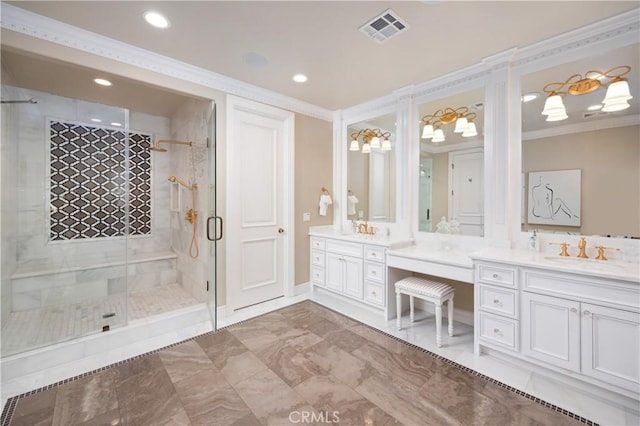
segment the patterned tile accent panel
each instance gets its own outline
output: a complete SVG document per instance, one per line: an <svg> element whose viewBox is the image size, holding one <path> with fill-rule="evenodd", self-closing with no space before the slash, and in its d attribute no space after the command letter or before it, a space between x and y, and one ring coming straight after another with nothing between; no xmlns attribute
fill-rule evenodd
<svg viewBox="0 0 640 426"><path fill-rule="evenodd" d="M123 131L69 122L51 120L49 124L50 138L50 237L51 241L103 238L107 237L124 236L128 224L128 235L147 235L151 233L151 158L149 149L152 135L138 132L129 132L129 174L127 179L126 155L127 133ZM129 214L127 218L127 200L129 204Z"/></svg>

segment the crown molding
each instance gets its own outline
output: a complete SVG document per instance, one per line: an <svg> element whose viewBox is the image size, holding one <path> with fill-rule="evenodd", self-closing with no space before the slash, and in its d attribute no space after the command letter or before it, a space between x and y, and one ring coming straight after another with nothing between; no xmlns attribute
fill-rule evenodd
<svg viewBox="0 0 640 426"><path fill-rule="evenodd" d="M595 120L590 122L589 121L573 124L534 131L523 132L522 137L522 141L532 140L578 133L595 131L627 126L640 125L640 115L629 115L619 117Z"/></svg>
<svg viewBox="0 0 640 426"><path fill-rule="evenodd" d="M632 10L565 33L518 49L516 56L513 62L515 67L520 69L522 73L535 71L582 57L610 51L613 44L616 48L637 43L640 38L640 8Z"/></svg>
<svg viewBox="0 0 640 426"><path fill-rule="evenodd" d="M327 121L333 121L333 111L253 85L162 55L48 18L3 2L1 6L0 27L36 38L82 51L164 75L197 84L233 95L264 103Z"/></svg>

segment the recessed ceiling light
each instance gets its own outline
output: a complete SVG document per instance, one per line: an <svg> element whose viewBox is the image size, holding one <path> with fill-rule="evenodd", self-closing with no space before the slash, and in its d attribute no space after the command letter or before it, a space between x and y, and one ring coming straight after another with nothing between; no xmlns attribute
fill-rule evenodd
<svg viewBox="0 0 640 426"><path fill-rule="evenodd" d="M97 118L91 118L90 120L93 122L99 123L103 121L102 120Z"/></svg>
<svg viewBox="0 0 640 426"><path fill-rule="evenodd" d="M158 28L169 28L169 20L159 13L151 11L147 11L144 15L144 19L151 25Z"/></svg>
<svg viewBox="0 0 640 426"><path fill-rule="evenodd" d="M123 125L121 123L117 122L111 122L112 127L113 126L120 127Z"/></svg>
<svg viewBox="0 0 640 426"><path fill-rule="evenodd" d="M596 104L598 105L593 105L588 107L587 109L590 111L595 111L599 110L603 108L603 105L601 104Z"/></svg>
<svg viewBox="0 0 640 426"><path fill-rule="evenodd" d="M528 93L524 95L523 95L521 99L523 103L529 102L533 100L538 98L539 94L540 93Z"/></svg>
<svg viewBox="0 0 640 426"><path fill-rule="evenodd" d="M95 78L94 81L96 84L104 86L110 86L113 84L108 80L100 78Z"/></svg>
<svg viewBox="0 0 640 426"><path fill-rule="evenodd" d="M308 79L306 75L302 74L297 74L293 76L293 81L294 81L298 83L303 83L307 81Z"/></svg>

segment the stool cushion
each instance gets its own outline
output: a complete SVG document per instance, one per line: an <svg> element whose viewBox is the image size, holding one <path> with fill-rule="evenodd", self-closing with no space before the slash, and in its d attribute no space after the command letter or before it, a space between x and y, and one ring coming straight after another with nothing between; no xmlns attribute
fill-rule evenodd
<svg viewBox="0 0 640 426"><path fill-rule="evenodd" d="M414 277L409 277L398 281L395 284L396 292L403 292L435 298L441 298L454 292L453 287L443 283L422 278Z"/></svg>

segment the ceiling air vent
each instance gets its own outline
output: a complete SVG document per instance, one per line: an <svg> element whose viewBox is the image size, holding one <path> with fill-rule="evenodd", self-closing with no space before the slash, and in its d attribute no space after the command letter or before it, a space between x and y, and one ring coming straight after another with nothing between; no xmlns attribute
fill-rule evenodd
<svg viewBox="0 0 640 426"><path fill-rule="evenodd" d="M395 12L389 9L359 28L359 30L379 43L382 43L391 38L408 29L409 25L395 14Z"/></svg>

